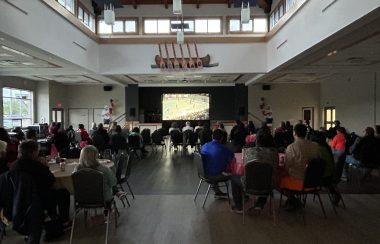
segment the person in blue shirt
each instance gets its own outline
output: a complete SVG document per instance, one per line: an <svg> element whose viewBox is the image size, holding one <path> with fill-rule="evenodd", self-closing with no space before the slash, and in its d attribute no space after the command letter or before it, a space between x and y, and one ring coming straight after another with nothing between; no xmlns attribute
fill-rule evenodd
<svg viewBox="0 0 380 244"><path fill-rule="evenodd" d="M213 131L212 136L213 140L203 145L201 151L202 157L204 161L205 172L208 178L215 180L220 180L227 179L230 177L225 172L229 163L234 157L233 152L228 149L226 145L222 144L223 139L224 135L223 130L217 129ZM216 183L212 187L215 193L215 197L227 197L227 194L222 192Z"/></svg>

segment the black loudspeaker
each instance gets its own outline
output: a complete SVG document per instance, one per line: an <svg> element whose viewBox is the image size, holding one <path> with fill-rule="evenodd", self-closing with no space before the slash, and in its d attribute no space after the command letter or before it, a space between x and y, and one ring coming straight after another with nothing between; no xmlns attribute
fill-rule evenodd
<svg viewBox="0 0 380 244"><path fill-rule="evenodd" d="M243 107L239 107L239 116L244 116L245 114L245 107L241 106Z"/></svg>
<svg viewBox="0 0 380 244"><path fill-rule="evenodd" d="M107 85L103 87L104 91L112 91L113 87L111 85Z"/></svg>
<svg viewBox="0 0 380 244"><path fill-rule="evenodd" d="M130 108L129 112L129 116L131 117L135 117L136 115L136 108Z"/></svg>
<svg viewBox="0 0 380 244"><path fill-rule="evenodd" d="M262 90L270 90L271 88L271 86L269 85L262 85Z"/></svg>

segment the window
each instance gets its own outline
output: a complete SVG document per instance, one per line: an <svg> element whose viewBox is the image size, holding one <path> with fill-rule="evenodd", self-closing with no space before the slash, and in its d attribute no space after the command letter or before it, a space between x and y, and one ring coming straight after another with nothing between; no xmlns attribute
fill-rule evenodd
<svg viewBox="0 0 380 244"><path fill-rule="evenodd" d="M265 18L253 18L247 23L241 24L240 18L236 17L235 17L228 19L227 24L228 22L228 28L227 32L232 33L263 33L267 32L267 19Z"/></svg>
<svg viewBox="0 0 380 244"><path fill-rule="evenodd" d="M74 13L74 0L57 0L58 2L59 3L69 11L72 13Z"/></svg>
<svg viewBox="0 0 380 244"><path fill-rule="evenodd" d="M23 127L32 125L33 113L33 93L32 91L3 87L3 115L4 113L3 120L4 128L10 128L18 126Z"/></svg>
<svg viewBox="0 0 380 244"><path fill-rule="evenodd" d="M270 29L272 29L278 22L295 4L297 0L280 0L276 7L275 7L270 15L269 19Z"/></svg>
<svg viewBox="0 0 380 244"><path fill-rule="evenodd" d="M169 34L170 32L170 19L145 19L144 22L144 33L147 34Z"/></svg>
<svg viewBox="0 0 380 244"><path fill-rule="evenodd" d="M114 25L108 25L102 20L101 19L98 23L98 34L138 34L137 29L138 31L137 24L137 18L135 19L130 18L132 19L116 19Z"/></svg>
<svg viewBox="0 0 380 244"><path fill-rule="evenodd" d="M221 19L219 18L211 18L207 19L195 19L195 33L221 33Z"/></svg>
<svg viewBox="0 0 380 244"><path fill-rule="evenodd" d="M326 130L327 130L334 125L333 124L336 119L336 111L335 107L325 107L324 110L324 123Z"/></svg>
<svg viewBox="0 0 380 244"><path fill-rule="evenodd" d="M93 32L95 32L95 18L86 8L81 5L78 5L77 16L78 14L78 19L87 27Z"/></svg>

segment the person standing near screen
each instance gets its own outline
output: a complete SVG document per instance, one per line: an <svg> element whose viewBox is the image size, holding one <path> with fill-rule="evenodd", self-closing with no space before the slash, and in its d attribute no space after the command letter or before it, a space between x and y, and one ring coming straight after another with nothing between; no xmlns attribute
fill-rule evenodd
<svg viewBox="0 0 380 244"><path fill-rule="evenodd" d="M106 105L103 110L101 114L101 116L103 120L103 124L109 124L110 122L110 113L108 105Z"/></svg>

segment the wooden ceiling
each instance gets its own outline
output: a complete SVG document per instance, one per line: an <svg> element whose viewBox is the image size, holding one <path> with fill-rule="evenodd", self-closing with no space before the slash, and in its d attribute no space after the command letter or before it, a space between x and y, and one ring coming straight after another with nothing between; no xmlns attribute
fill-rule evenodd
<svg viewBox="0 0 380 244"><path fill-rule="evenodd" d="M135 8L136 8L140 5L149 5L156 4L161 5L159 4L165 5L166 9L167 8L172 4L172 0L116 0L119 4L124 5L131 5ZM183 4L196 4L198 9L203 4L226 4L229 8L234 6L234 1L235 3L237 2L241 4L242 0L182 0ZM252 3L257 2L257 5L264 10L265 13L269 13L271 9L272 1L273 0L243 0L244 3L248 2L248 1ZM94 1L97 2L97 0Z"/></svg>

